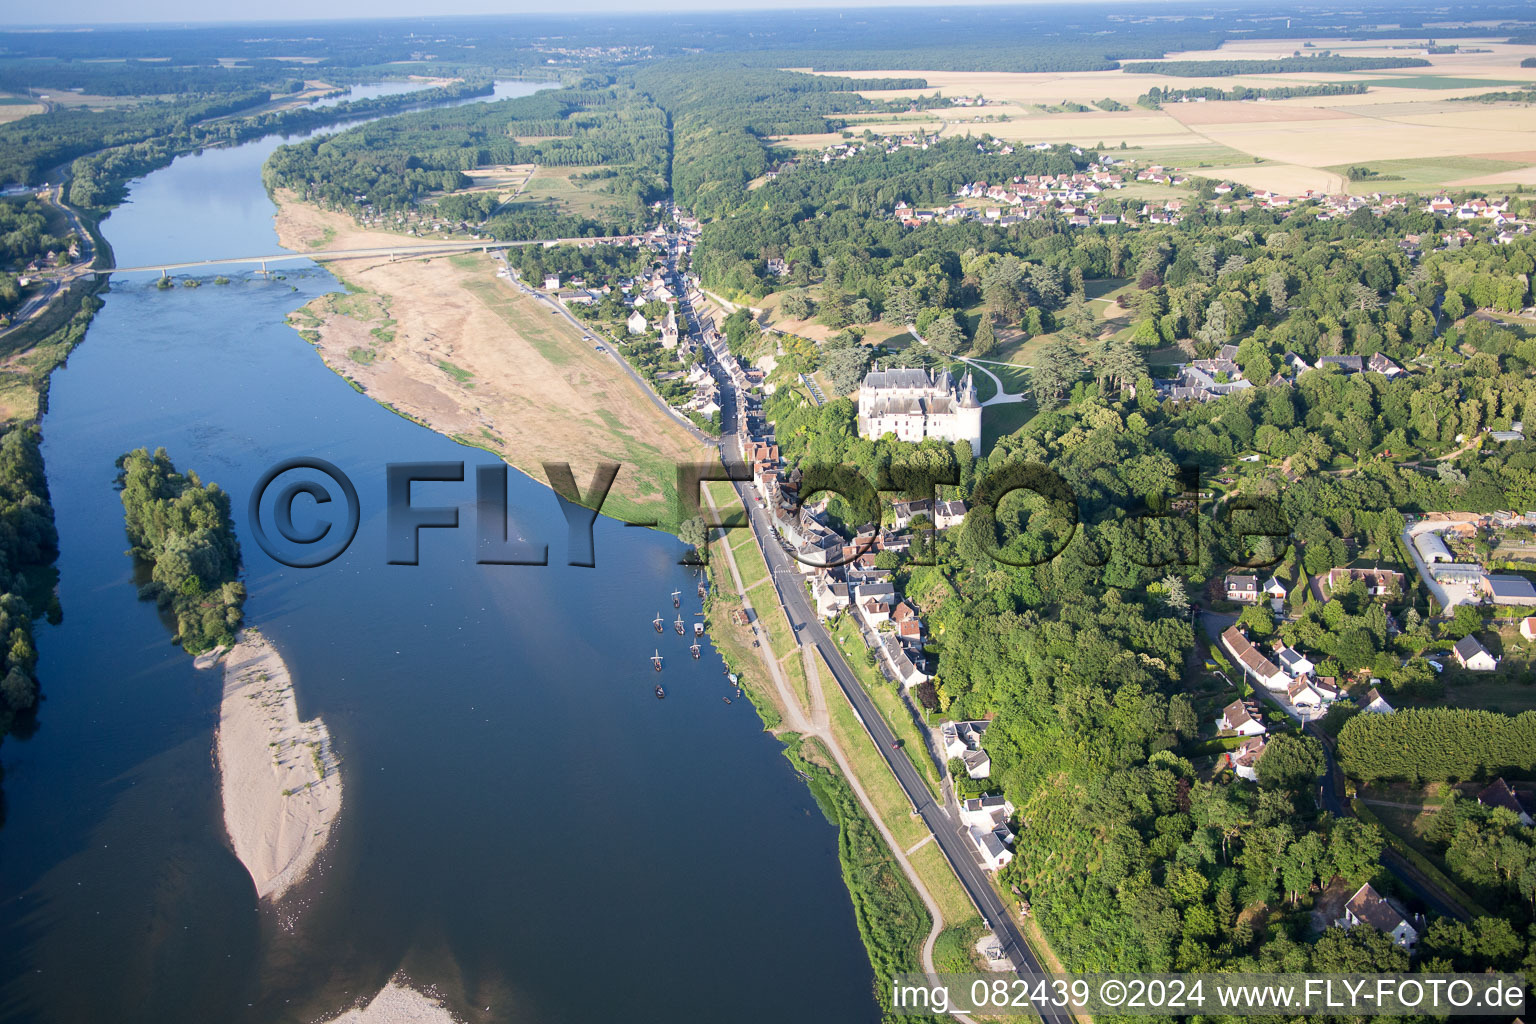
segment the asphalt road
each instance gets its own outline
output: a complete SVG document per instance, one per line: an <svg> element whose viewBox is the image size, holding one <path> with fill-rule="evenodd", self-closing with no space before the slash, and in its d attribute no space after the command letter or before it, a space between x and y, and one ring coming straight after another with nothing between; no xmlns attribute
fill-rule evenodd
<svg viewBox="0 0 1536 1024"><path fill-rule="evenodd" d="M797 567L778 539L767 514L748 491L751 483L737 482L732 484L749 515L750 526L767 562L777 593L799 644L817 647L842 691L859 714L891 772L935 837L935 842L1021 975L1046 973L1022 935L1007 906L991 884L960 825L933 796L906 753L895 746L897 739L846 663L840 650L815 612ZM726 381L721 383L723 439L732 436L736 422L736 394ZM1041 1014L1046 1024L1072 1024L1071 1015L1050 1007Z"/></svg>

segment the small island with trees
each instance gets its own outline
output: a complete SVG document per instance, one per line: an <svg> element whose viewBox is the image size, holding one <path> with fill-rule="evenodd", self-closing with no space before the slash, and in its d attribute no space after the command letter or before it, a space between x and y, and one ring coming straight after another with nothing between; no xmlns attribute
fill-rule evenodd
<svg viewBox="0 0 1536 1024"><path fill-rule="evenodd" d="M137 448L117 460L126 528L131 544L129 553L149 567L151 578L140 587L140 598L153 599L176 616L177 642L191 655L232 644L243 617L244 586L237 580L241 560L230 512L230 497L215 483L204 485L195 472L179 473L164 448Z"/></svg>

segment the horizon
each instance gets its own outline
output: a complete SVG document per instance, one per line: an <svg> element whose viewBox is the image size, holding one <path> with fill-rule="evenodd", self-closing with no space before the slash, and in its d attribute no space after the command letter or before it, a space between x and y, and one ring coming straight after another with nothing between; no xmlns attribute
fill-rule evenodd
<svg viewBox="0 0 1536 1024"><path fill-rule="evenodd" d="M69 0L42 8L19 6L0 15L0 32L78 32L102 29L227 27L237 25L310 24L476 18L544 17L556 20L593 14L618 15L639 18L680 14L823 13L840 10L861 12L893 8L1038 8L1074 6L1059 0L834 0L755 0L745 5L722 5L720 0L674 0L639 12L619 0L575 0L556 12L528 0L455 0L451 9L426 12L407 0L336 0L323 15L315 13L315 5L304 0L278 0L265 6L268 17L207 18L207 8L199 4L197 16L188 18L185 10L194 6L182 0L154 0L126 9L103 0ZM1176 0L1096 0L1099 6L1191 7ZM1361 8L1390 7L1384 0L1366 0ZM130 10L133 17L113 17L116 13Z"/></svg>

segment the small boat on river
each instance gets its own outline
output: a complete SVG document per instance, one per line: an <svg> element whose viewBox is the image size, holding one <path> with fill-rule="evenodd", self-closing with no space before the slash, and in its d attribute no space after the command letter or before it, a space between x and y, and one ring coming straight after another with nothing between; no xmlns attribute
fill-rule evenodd
<svg viewBox="0 0 1536 1024"><path fill-rule="evenodd" d="M653 623L655 629L658 633L662 633L664 630L663 622L664 622L663 618L658 614Z"/></svg>
<svg viewBox="0 0 1536 1024"><path fill-rule="evenodd" d="M653 664L654 669L658 672L662 670L663 662L662 656L659 655L659 649L653 655L651 660Z"/></svg>

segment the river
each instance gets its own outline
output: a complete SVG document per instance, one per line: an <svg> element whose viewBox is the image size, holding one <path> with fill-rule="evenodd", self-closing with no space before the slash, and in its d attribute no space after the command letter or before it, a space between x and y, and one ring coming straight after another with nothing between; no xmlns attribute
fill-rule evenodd
<svg viewBox="0 0 1536 1024"><path fill-rule="evenodd" d="M283 322L286 314L337 283L312 264L269 280L233 273L231 284L157 290L152 274L116 278L85 340L53 379L43 447L60 536L61 624L37 627L44 701L35 735L3 744L5 821L0 840L0 1018L8 1021L299 1022L334 1014L403 970L415 986L434 986L467 1021L861 1022L878 1019L869 968L837 862L837 837L745 700L725 705L726 681L714 652L695 662L674 632L658 638L650 621L681 588L686 619L700 604L674 538L598 519L595 570L564 566L566 526L549 490L510 470L511 503L518 530L550 545L550 567L475 565L473 468L491 458L402 419L350 388ZM153 605L136 599L113 460L138 445L165 446L177 462L230 491L245 559L246 617L272 638L292 669L301 716L323 715L342 759L345 805L316 868L277 912L262 905L224 837L213 745L222 677L193 669ZM187 156L139 181L103 228L123 266L275 250L272 211L258 172L279 138ZM301 454L331 460L355 480L363 509L358 538L343 556L321 569L286 569L253 544L245 510L251 487L271 463ZM416 485L417 505L460 504L462 529L422 531L420 566L386 565L383 500L386 463L447 460L467 463L466 483ZM648 660L658 641L667 660L663 702ZM502 83L499 96L534 90L534 84Z"/></svg>

